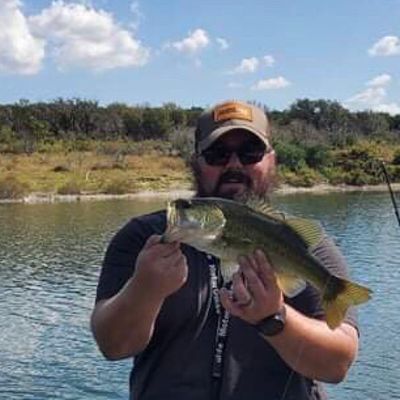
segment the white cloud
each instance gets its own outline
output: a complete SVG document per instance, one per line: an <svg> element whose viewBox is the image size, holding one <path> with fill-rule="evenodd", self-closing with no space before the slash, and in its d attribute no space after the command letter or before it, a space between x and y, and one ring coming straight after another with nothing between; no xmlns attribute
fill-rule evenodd
<svg viewBox="0 0 400 400"><path fill-rule="evenodd" d="M134 38L131 32L120 27L114 20L110 13L77 3L65 3L61 0L52 3L50 7L43 9L41 13L28 19L33 32L37 35L49 41L53 48L53 54L59 66L65 68L72 66L85 67L95 70L104 70L118 67L139 66L144 65L149 59L149 50L142 46L140 42Z"/></svg>
<svg viewBox="0 0 400 400"><path fill-rule="evenodd" d="M262 64L266 66L267 67L271 67L275 62L275 58L271 55L265 55L264 57L260 58L254 57L246 58L242 59L238 66L236 66L233 70L228 73L232 74L238 74L253 73L257 71Z"/></svg>
<svg viewBox="0 0 400 400"><path fill-rule="evenodd" d="M28 75L37 73L40 69L45 53L45 42L34 36L30 30L26 18L21 10L22 3L18 0L1 0L0 5L0 70L9 73L24 74Z"/></svg>
<svg viewBox="0 0 400 400"><path fill-rule="evenodd" d="M227 40L223 38L216 38L216 41L219 45L221 50L225 50L229 48L230 46Z"/></svg>
<svg viewBox="0 0 400 400"><path fill-rule="evenodd" d="M372 56L383 56L400 55L400 38L395 36L385 36L375 43L367 52Z"/></svg>
<svg viewBox="0 0 400 400"><path fill-rule="evenodd" d="M386 86L391 82L392 78L389 74L382 74L380 75L379 75L374 78L366 83L367 86L374 87L379 87Z"/></svg>
<svg viewBox="0 0 400 400"><path fill-rule="evenodd" d="M354 110L363 109L375 111L380 112L384 112L389 114L394 115L400 114L400 105L395 103L388 103L386 89L381 86L372 86L359 93L347 100L343 105Z"/></svg>
<svg viewBox="0 0 400 400"><path fill-rule="evenodd" d="M275 61L274 57L271 55L265 55L263 58L264 64L268 67L272 67L270 66L274 65Z"/></svg>
<svg viewBox="0 0 400 400"><path fill-rule="evenodd" d="M387 100L387 93L386 86L391 82L392 78L389 74L382 74L365 83L369 87L353 96L344 102L344 106L354 110L363 109L387 113L394 115L400 114L400 105L394 102L390 103Z"/></svg>
<svg viewBox="0 0 400 400"><path fill-rule="evenodd" d="M291 83L285 78L281 76L280 76L276 78L265 79L267 80L261 80L251 87L252 90L270 90L284 88L290 85Z"/></svg>
<svg viewBox="0 0 400 400"><path fill-rule="evenodd" d="M391 115L400 115L400 105L395 103L387 103L389 104L382 103L384 104L380 104L375 107L374 106L374 111L382 112L387 113Z"/></svg>
<svg viewBox="0 0 400 400"><path fill-rule="evenodd" d="M354 103L372 106L373 105L378 105L383 102L386 96L386 89L382 87L370 87L365 90L353 96L346 101L346 103Z"/></svg>
<svg viewBox="0 0 400 400"><path fill-rule="evenodd" d="M205 30L201 29L197 29L193 32L189 32L189 36L185 38L180 41L173 42L166 45L166 47L171 47L181 52L186 53L193 54L198 52L209 45L210 40L209 39L208 34Z"/></svg>
<svg viewBox="0 0 400 400"><path fill-rule="evenodd" d="M244 73L252 73L256 71L258 69L259 65L259 61L256 57L252 57L250 58L245 58L241 60L240 64L236 67L234 69L231 73L237 74Z"/></svg>

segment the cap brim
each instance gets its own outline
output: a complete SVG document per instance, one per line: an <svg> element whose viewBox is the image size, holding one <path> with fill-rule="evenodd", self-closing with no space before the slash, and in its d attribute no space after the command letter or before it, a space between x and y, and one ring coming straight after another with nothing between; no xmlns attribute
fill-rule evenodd
<svg viewBox="0 0 400 400"><path fill-rule="evenodd" d="M198 151L199 153L205 150L209 147L218 139L222 136L230 131L235 130L242 130L247 131L253 134L259 138L262 142L266 144L267 147L270 147L270 143L267 137L262 133L250 127L244 125L240 126L236 125L232 125L228 126L224 126L216 129L202 141L198 143Z"/></svg>

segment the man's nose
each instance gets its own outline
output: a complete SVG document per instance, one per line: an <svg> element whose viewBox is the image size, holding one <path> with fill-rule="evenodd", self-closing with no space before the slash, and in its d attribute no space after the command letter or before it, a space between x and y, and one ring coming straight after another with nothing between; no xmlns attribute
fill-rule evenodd
<svg viewBox="0 0 400 400"><path fill-rule="evenodd" d="M226 165L227 168L242 167L243 165L240 160L236 152L232 152L228 161Z"/></svg>

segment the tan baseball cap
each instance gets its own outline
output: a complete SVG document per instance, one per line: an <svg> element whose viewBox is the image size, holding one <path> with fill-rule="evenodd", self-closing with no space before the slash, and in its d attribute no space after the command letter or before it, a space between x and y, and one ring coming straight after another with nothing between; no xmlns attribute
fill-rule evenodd
<svg viewBox="0 0 400 400"><path fill-rule="evenodd" d="M206 111L199 117L195 133L195 144L197 153L201 153L224 134L234 129L242 129L251 132L266 144L267 148L271 148L270 141L270 124L264 111L253 105L237 101L229 101L215 105L213 108Z"/></svg>

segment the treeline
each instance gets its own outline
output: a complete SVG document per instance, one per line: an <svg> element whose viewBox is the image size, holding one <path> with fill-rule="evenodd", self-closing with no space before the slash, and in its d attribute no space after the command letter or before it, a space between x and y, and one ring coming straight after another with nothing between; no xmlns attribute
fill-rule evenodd
<svg viewBox="0 0 400 400"><path fill-rule="evenodd" d="M193 151L194 128L198 117L204 109L199 107L183 108L170 102L158 108L146 104L133 106L117 103L104 106L93 100L59 98L51 102L31 103L24 99L14 104L0 105L0 193L2 175L7 180L3 185L3 197L11 197L10 190L15 190L15 185L26 185L33 190L47 190L40 182L53 182L55 190L63 191L65 187L88 191L111 191L110 187L127 188L131 191L132 176L136 176L134 184L138 187L166 182L168 173L178 177L180 183L188 170L182 160L188 161ZM336 101L300 99L283 111L269 110L265 105L252 102L266 111L271 121L273 134L272 139L278 160L278 175L282 182L297 186L310 186L320 183L361 185L383 183L384 179L382 175L381 161L385 160L391 179L400 183L400 115L392 116L386 113L349 111ZM143 155L154 157L147 165L154 165L154 159L164 163L159 169L147 167L138 176L134 175L139 169L135 157ZM25 158L28 166L22 171ZM141 163L145 162L145 157L141 157Z"/></svg>
<svg viewBox="0 0 400 400"><path fill-rule="evenodd" d="M9 143L15 140L23 141L26 145L27 151L37 141L89 139L102 140L131 139L137 141L151 139L168 140L172 131L194 127L198 116L202 111L201 107L182 108L170 102L160 107L153 107L146 105L129 106L125 104L115 103L105 106L100 105L97 101L78 99L60 99L50 102L31 103L24 99L14 104L0 105L0 143ZM269 111L265 105L257 104L267 111L272 122L274 133L274 140L283 140L300 143L315 143L338 147L352 143L359 138L378 138L397 141L400 137L400 115L394 116L385 113L369 112L351 112L335 101L301 99L292 104L288 109L281 111Z"/></svg>
<svg viewBox="0 0 400 400"><path fill-rule="evenodd" d="M66 100L58 99L52 102L31 103L26 100L21 100L17 103L8 105L0 105L0 140L3 141L12 138L34 141L49 139L56 139L69 140L80 139L113 140L121 138L130 138L135 140L156 139L164 139L171 130L180 126L192 126L201 111L200 107L185 110L171 103L158 107L151 107L147 105L133 106L118 103L114 103L107 106L101 106L97 101L77 99Z"/></svg>

